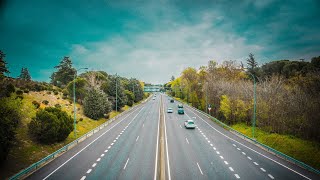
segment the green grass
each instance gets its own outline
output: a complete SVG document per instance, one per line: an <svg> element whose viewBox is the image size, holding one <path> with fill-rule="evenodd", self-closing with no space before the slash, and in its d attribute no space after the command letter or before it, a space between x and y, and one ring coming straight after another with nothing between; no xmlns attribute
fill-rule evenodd
<svg viewBox="0 0 320 180"><path fill-rule="evenodd" d="M304 140L290 135L284 135L273 133L269 133L258 128L255 128L255 137L259 142L269 146L281 152L307 164L315 168L320 169L320 143L318 142ZM244 124L238 124L231 126L231 127L240 132L248 136L248 137L252 137L252 131L251 127Z"/></svg>

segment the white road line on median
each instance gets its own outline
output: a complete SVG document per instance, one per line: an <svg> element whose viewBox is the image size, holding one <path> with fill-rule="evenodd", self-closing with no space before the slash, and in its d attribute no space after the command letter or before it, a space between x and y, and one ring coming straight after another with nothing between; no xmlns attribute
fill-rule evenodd
<svg viewBox="0 0 320 180"><path fill-rule="evenodd" d="M187 138L185 138L187 143L189 144L189 142Z"/></svg>
<svg viewBox="0 0 320 180"><path fill-rule="evenodd" d="M99 162L101 159L102 158L97 158L99 159L95 160Z"/></svg>
<svg viewBox="0 0 320 180"><path fill-rule="evenodd" d="M79 180L85 180L86 178L86 176L84 176Z"/></svg>
<svg viewBox="0 0 320 180"><path fill-rule="evenodd" d="M103 133L87 145L79 151L66 161L57 168L54 170L43 179L44 180L51 176L54 173L67 163L80 153L89 146L101 137L112 129L120 123L130 115L134 112L138 110L137 108L136 110L135 110L130 113L120 121L118 122L109 129ZM144 110L144 107L142 107L135 117L140 113L143 108Z"/></svg>
<svg viewBox="0 0 320 180"><path fill-rule="evenodd" d="M222 156L219 157L222 159L224 159L224 157Z"/></svg>
<svg viewBox="0 0 320 180"><path fill-rule="evenodd" d="M129 158L128 158L123 169L125 170L128 163L129 162Z"/></svg>
<svg viewBox="0 0 320 180"><path fill-rule="evenodd" d="M247 158L250 160L252 160L252 158L248 156Z"/></svg>
<svg viewBox="0 0 320 180"><path fill-rule="evenodd" d="M283 164L282 164L279 162L269 157L268 156L261 153L245 145L230 137L224 134L215 128L210 124L207 122L194 112L193 111L191 108L189 108L191 112L197 116L205 123L220 134L233 141L244 147L245 147L250 150L260 155L265 158L270 160L279 165L297 174L309 180L313 180L312 179L300 173L299 172L292 169Z"/></svg>
<svg viewBox="0 0 320 180"><path fill-rule="evenodd" d="M199 170L202 175L203 175L203 173L197 161L197 165Z"/></svg>
<svg viewBox="0 0 320 180"><path fill-rule="evenodd" d="M159 132L160 118L160 107L159 110L159 118L158 122L157 135L156 151L155 164L154 176L154 180L156 180L157 176L157 171L158 157L158 150L159 136ZM161 105L160 102L159 104ZM144 124L143 125L144 127Z"/></svg>
<svg viewBox="0 0 320 180"><path fill-rule="evenodd" d="M89 174L92 170L93 169L90 169L85 173Z"/></svg>
<svg viewBox="0 0 320 180"><path fill-rule="evenodd" d="M165 127L164 125L165 135L166 150L167 160L168 174L168 179L171 180L170 164L170 160L168 150L167 134L166 127L166 120L164 110L163 111L164 123Z"/></svg>
<svg viewBox="0 0 320 180"><path fill-rule="evenodd" d="M139 138L139 136L137 136L136 141L137 142Z"/></svg>
<svg viewBox="0 0 320 180"><path fill-rule="evenodd" d="M105 154L101 154L101 157L104 157Z"/></svg>
<svg viewBox="0 0 320 180"><path fill-rule="evenodd" d="M255 162L253 162L254 164L258 166L259 164Z"/></svg>
<svg viewBox="0 0 320 180"><path fill-rule="evenodd" d="M91 166L94 167L98 164L96 163L95 163Z"/></svg>
<svg viewBox="0 0 320 180"><path fill-rule="evenodd" d="M233 171L235 170L231 167L229 167L230 171L234 172Z"/></svg>
<svg viewBox="0 0 320 180"><path fill-rule="evenodd" d="M274 179L274 177L270 174L267 175L272 179Z"/></svg>
<svg viewBox="0 0 320 180"><path fill-rule="evenodd" d="M234 174L237 179L240 179L240 176L238 174Z"/></svg>
<svg viewBox="0 0 320 180"><path fill-rule="evenodd" d="M223 162L227 165L228 165L228 162L226 161Z"/></svg>

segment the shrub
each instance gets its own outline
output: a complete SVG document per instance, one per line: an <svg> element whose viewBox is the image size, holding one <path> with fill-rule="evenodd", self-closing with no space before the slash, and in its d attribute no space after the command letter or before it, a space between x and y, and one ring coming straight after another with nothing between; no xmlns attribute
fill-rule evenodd
<svg viewBox="0 0 320 180"><path fill-rule="evenodd" d="M21 95L17 95L15 99L18 99L23 100L23 96Z"/></svg>
<svg viewBox="0 0 320 180"><path fill-rule="evenodd" d="M26 89L25 88L24 93L29 93L29 91L30 90Z"/></svg>
<svg viewBox="0 0 320 180"><path fill-rule="evenodd" d="M51 92L52 91L47 91L47 95L48 93L50 96Z"/></svg>
<svg viewBox="0 0 320 180"><path fill-rule="evenodd" d="M18 95L23 95L23 91L21 90L17 90L16 93Z"/></svg>
<svg viewBox="0 0 320 180"><path fill-rule="evenodd" d="M79 121L83 121L83 118L80 118Z"/></svg>
<svg viewBox="0 0 320 180"><path fill-rule="evenodd" d="M59 104L55 104L56 109L57 108L61 108L61 105Z"/></svg>
<svg viewBox="0 0 320 180"><path fill-rule="evenodd" d="M59 92L55 90L54 93L54 95L58 95L59 93Z"/></svg>
<svg viewBox="0 0 320 180"><path fill-rule="evenodd" d="M111 111L111 104L108 100L106 94L100 91L96 90L91 90L88 94L88 95L84 100L84 114L90 118L95 119L99 119L97 118L103 117L103 115Z"/></svg>
<svg viewBox="0 0 320 180"><path fill-rule="evenodd" d="M40 103L36 101L33 101L32 103L35 107L37 110L40 106Z"/></svg>
<svg viewBox="0 0 320 180"><path fill-rule="evenodd" d="M46 105L50 104L49 103L49 101L47 100L43 100L42 103Z"/></svg>
<svg viewBox="0 0 320 180"><path fill-rule="evenodd" d="M34 137L41 143L50 144L56 142L64 141L73 130L73 121L72 117L68 115L65 111L63 111L59 108L52 107L48 107L43 110L38 111L35 118L32 119L28 126L29 130L29 133Z"/></svg>
<svg viewBox="0 0 320 180"><path fill-rule="evenodd" d="M21 116L20 115L20 108L21 102L18 100L14 100L14 98L1 98L0 101L0 153L0 162L4 161L6 158L9 152L15 138L15 132L18 125L20 121Z"/></svg>
<svg viewBox="0 0 320 180"><path fill-rule="evenodd" d="M68 96L69 94L68 90L64 89L62 90L63 96Z"/></svg>
<svg viewBox="0 0 320 180"><path fill-rule="evenodd" d="M15 92L15 88L13 84L11 84L11 83L7 85L6 88L6 92L5 93L7 97L10 97L11 93L14 93Z"/></svg>

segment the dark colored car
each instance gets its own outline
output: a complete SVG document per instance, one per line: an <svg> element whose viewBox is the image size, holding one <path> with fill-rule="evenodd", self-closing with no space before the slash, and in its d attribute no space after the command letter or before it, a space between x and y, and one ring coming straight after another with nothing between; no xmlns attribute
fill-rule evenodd
<svg viewBox="0 0 320 180"><path fill-rule="evenodd" d="M173 103L174 103L174 99L171 99L170 102Z"/></svg>

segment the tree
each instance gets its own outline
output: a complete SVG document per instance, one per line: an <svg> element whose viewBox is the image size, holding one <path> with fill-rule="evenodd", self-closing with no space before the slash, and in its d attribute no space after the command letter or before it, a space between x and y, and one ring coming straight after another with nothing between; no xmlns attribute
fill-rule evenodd
<svg viewBox="0 0 320 180"><path fill-rule="evenodd" d="M251 52L249 55L249 58L247 58L247 63L248 67L246 67L250 70L249 71L253 72L254 70L257 66L258 65L256 60L255 59L253 54Z"/></svg>
<svg viewBox="0 0 320 180"><path fill-rule="evenodd" d="M4 59L6 55L5 55L3 51L0 50L0 78L3 78L5 73L10 73L7 67L7 63Z"/></svg>
<svg viewBox="0 0 320 180"><path fill-rule="evenodd" d="M86 79L78 77L74 80L68 83L67 87L65 88L68 90L68 94L73 98L73 85L74 81L75 83L76 89L75 87L76 100L77 102L82 103L82 102L87 94L88 82L87 83Z"/></svg>
<svg viewBox="0 0 320 180"><path fill-rule="evenodd" d="M68 115L64 110L63 112L60 108L52 107L46 107L45 109L41 110L36 113L36 117L32 119L28 126L29 130L29 133L36 138L39 142L47 144L50 144L56 142L64 141L73 130L73 121L72 117Z"/></svg>
<svg viewBox="0 0 320 180"><path fill-rule="evenodd" d="M19 76L19 78L23 80L30 81L31 79L30 73L29 72L27 68L23 68L22 67L21 72Z"/></svg>
<svg viewBox="0 0 320 180"><path fill-rule="evenodd" d="M106 94L103 92L98 90L92 89L93 90L89 91L87 97L85 97L84 102L84 114L88 117L96 120L102 117L111 111L111 104L108 99Z"/></svg>
<svg viewBox="0 0 320 180"><path fill-rule="evenodd" d="M16 128L17 128L21 118L20 111L21 101L12 97L13 98L0 98L0 150L0 162L1 162L5 160L15 139L15 134Z"/></svg>
<svg viewBox="0 0 320 180"><path fill-rule="evenodd" d="M174 81L175 79L175 78L172 74L171 81Z"/></svg>
<svg viewBox="0 0 320 180"><path fill-rule="evenodd" d="M51 83L59 87L65 87L69 82L73 80L75 73L76 75L76 71L72 66L72 62L70 58L66 56L60 62L60 64L54 67L58 70L52 74L51 77Z"/></svg>

